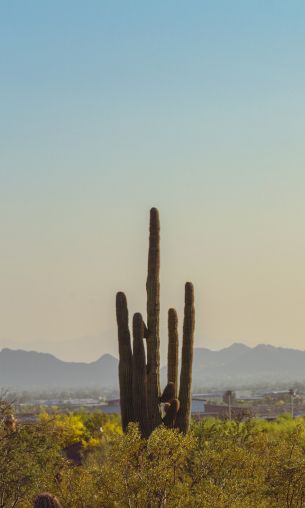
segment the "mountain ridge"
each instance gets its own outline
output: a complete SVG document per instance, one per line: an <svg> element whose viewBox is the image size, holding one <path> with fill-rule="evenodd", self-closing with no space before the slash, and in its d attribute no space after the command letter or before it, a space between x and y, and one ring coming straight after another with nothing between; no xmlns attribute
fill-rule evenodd
<svg viewBox="0 0 305 508"><path fill-rule="evenodd" d="M262 344L251 347L241 343L234 343L229 346L219 350L213 350L206 348L194 348L193 385L194 389L206 387L225 385L250 385L266 382L305 382L305 350ZM0 387L21 387L25 388L34 387L94 387L118 389L118 358L108 353L104 354L92 362L69 362L58 359L55 355L34 351L16 350L5 347L0 352ZM161 379L163 385L166 381L166 367L161 367Z"/></svg>

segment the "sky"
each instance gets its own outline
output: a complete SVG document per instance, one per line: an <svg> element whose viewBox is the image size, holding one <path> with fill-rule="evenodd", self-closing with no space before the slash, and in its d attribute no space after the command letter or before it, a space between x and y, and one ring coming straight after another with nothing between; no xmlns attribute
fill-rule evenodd
<svg viewBox="0 0 305 508"><path fill-rule="evenodd" d="M162 359L166 351L166 320L168 307L177 307L182 328L184 282L194 282L196 299L196 347L222 348L238 341L252 346L261 343L305 349L305 198L305 2L296 0L242 1L101 1L55 0L51 2L6 0L0 6L0 349L6 347L49 352L67 361L93 361L106 352L117 355L115 295L119 289L127 293L130 315L138 310L145 315L145 288L147 261L149 208L159 207L161 219L161 323Z"/></svg>

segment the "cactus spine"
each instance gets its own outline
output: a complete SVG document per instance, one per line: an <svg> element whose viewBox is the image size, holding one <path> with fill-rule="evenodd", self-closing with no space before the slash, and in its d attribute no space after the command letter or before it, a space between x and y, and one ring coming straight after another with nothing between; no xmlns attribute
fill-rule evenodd
<svg viewBox="0 0 305 508"><path fill-rule="evenodd" d="M178 387L178 318L176 310L171 307L168 312L168 362L167 369L168 367L167 376L168 383L174 382L175 387L175 397L177 397Z"/></svg>
<svg viewBox="0 0 305 508"><path fill-rule="evenodd" d="M178 368L178 323L177 312L173 309L169 309L168 316L168 384L160 398L160 340L159 327L160 305L160 283L159 279L160 265L160 231L159 212L155 207L150 210L150 232L149 239L148 272L146 284L147 298L147 326L143 320L141 314L136 313L133 318L133 352L131 348L127 303L124 293L117 293L116 307L119 345L119 377L122 420L122 426L125 433L129 422L134 421L138 422L143 436L147 436L162 422L169 427L177 426L183 433L188 430L190 414L194 326L194 292L192 283L185 283L185 301L183 335L182 360L180 379L179 402L177 398ZM166 414L162 420L159 406L160 401L164 404ZM147 365L145 356L144 337L147 342Z"/></svg>
<svg viewBox="0 0 305 508"><path fill-rule="evenodd" d="M194 296L194 289L192 283L188 282L185 285L185 298L184 315L183 334L182 357L181 361L180 384L179 394L180 408L177 419L177 426L183 433L188 432L191 409L191 395L192 373L193 349L195 319Z"/></svg>

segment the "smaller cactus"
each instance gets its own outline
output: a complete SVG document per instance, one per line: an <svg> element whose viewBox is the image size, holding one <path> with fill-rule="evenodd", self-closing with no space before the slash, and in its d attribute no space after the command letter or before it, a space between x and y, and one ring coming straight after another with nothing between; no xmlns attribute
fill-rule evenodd
<svg viewBox="0 0 305 508"><path fill-rule="evenodd" d="M177 425L180 430L185 433L188 431L191 411L191 395L192 373L193 349L194 335L195 319L194 296L194 291L193 284L189 282L185 283L185 300L184 315L183 334L182 357L181 361L180 384L179 394L180 408L177 419Z"/></svg>
<svg viewBox="0 0 305 508"><path fill-rule="evenodd" d="M133 318L133 376L132 380L133 396L133 408L135 421L139 422L141 432L143 436L147 436L148 430L147 397L147 384L146 363L143 336L144 338L144 329L142 316L140 313L136 313Z"/></svg>
<svg viewBox="0 0 305 508"><path fill-rule="evenodd" d="M163 403L170 402L175 398L175 396L176 390L175 385L173 382L169 382L164 389L162 394L160 398L159 397L159 401Z"/></svg>
<svg viewBox="0 0 305 508"><path fill-rule="evenodd" d="M134 421L133 408L132 385L133 368L132 363L132 356L131 341L128 320L128 313L127 300L125 294L122 292L118 292L116 296L116 311L118 330L119 354L119 376L120 398L122 425L123 430L125 433L129 422Z"/></svg>
<svg viewBox="0 0 305 508"><path fill-rule="evenodd" d="M178 385L178 337L178 318L176 310L171 307L168 312L168 372L167 370L168 378L168 383L174 383L175 389L175 397L177 397Z"/></svg>
<svg viewBox="0 0 305 508"><path fill-rule="evenodd" d="M180 407L180 403L178 399L173 399L172 401L165 406L165 415L162 421L163 421L164 425L169 428L174 428L176 424L176 420Z"/></svg>

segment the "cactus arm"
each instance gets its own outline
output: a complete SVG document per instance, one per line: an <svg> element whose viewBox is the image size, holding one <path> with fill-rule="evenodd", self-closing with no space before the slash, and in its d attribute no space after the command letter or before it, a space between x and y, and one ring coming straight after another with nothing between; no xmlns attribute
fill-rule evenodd
<svg viewBox="0 0 305 508"><path fill-rule="evenodd" d="M163 421L164 425L169 428L174 428L178 412L180 407L180 403L178 399L173 399L171 403L168 405L165 416L164 415Z"/></svg>
<svg viewBox="0 0 305 508"><path fill-rule="evenodd" d="M144 342L143 340L144 332L143 320L141 314L135 313L133 319L133 404L135 421L139 423L140 429L143 436L147 436L148 432L147 423L148 425L147 402L147 388L146 365Z"/></svg>
<svg viewBox="0 0 305 508"><path fill-rule="evenodd" d="M144 334L144 338L145 338L147 339L149 335L148 334L148 329L144 321L143 322Z"/></svg>
<svg viewBox="0 0 305 508"><path fill-rule="evenodd" d="M193 286L189 281L185 285L185 300L184 315L183 334L182 357L181 361L180 384L179 394L180 408L177 418L177 425L180 430L185 433L188 431L191 411L191 395L192 373L193 350L195 319L194 296L194 290Z"/></svg>
<svg viewBox="0 0 305 508"><path fill-rule="evenodd" d="M168 383L173 382L175 386L175 398L177 397L178 387L178 319L176 309L170 308L168 312L168 366L167 377Z"/></svg>
<svg viewBox="0 0 305 508"><path fill-rule="evenodd" d="M125 294L122 292L118 292L116 296L116 312L118 331L119 355L119 376L120 398L122 425L123 430L125 433L129 422L133 421L134 417L133 412L132 385L132 358L131 341L128 322L128 313L127 300Z"/></svg>
<svg viewBox="0 0 305 508"><path fill-rule="evenodd" d="M175 386L173 382L169 382L164 389L162 394L160 398L159 397L159 401L163 403L167 402L171 402L174 398L175 400Z"/></svg>

